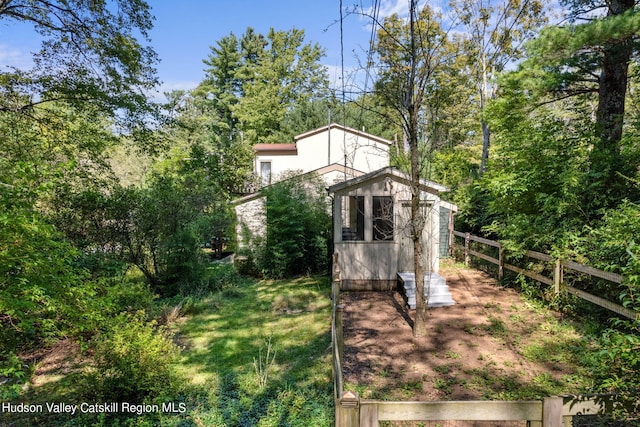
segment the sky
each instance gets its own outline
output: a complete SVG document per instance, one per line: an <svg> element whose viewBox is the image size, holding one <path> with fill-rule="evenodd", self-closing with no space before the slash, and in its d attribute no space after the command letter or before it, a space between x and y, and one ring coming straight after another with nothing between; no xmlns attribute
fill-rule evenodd
<svg viewBox="0 0 640 427"><path fill-rule="evenodd" d="M286 31L295 28L305 30L305 42L317 43L326 50L326 56L320 61L327 67L332 84L337 86L341 73L340 0L167 0L147 0L156 19L150 35L150 44L158 54L161 62L157 65L158 75L162 85L159 89L160 94L175 89L192 89L203 79L205 66L202 61L207 58L216 42L232 32L238 36L242 35L248 27L252 27L258 32L266 35L270 28ZM348 13L355 7L366 11L372 8L374 0L343 0L343 41L344 63L347 74L366 59L366 51L371 35L371 21L358 14ZM31 64L31 53L39 50L39 38L30 25L0 21L0 68L9 65L25 68ZM408 8L409 0L380 0L380 16L386 16L396 12L403 14Z"/></svg>

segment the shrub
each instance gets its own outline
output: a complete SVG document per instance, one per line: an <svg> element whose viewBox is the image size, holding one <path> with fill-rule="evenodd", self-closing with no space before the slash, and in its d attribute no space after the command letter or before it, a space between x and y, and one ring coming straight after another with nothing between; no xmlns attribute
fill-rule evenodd
<svg viewBox="0 0 640 427"><path fill-rule="evenodd" d="M265 241L259 246L256 258L258 268L266 277L279 278L296 275L323 272L327 270L331 220L323 183L319 177L294 177L283 180L263 190L266 197L267 231Z"/></svg>
<svg viewBox="0 0 640 427"><path fill-rule="evenodd" d="M597 357L593 361L593 368L594 378L600 392L613 393L619 393L617 408L620 416L637 416L640 411L640 405L637 399L640 388L640 318L634 320L624 319L613 319L612 327L604 331L599 341L600 350ZM627 247L627 256L629 260L626 266L621 269L625 279L623 283L624 289L620 295L623 306L640 313L640 244L630 241Z"/></svg>
<svg viewBox="0 0 640 427"><path fill-rule="evenodd" d="M145 322L143 311L132 314L121 314L112 319L104 331L94 339L94 369L86 377L85 395L98 401L125 401L138 403L147 402L160 397L174 395L181 383L173 368L178 356L178 351L166 329L157 327L155 322Z"/></svg>

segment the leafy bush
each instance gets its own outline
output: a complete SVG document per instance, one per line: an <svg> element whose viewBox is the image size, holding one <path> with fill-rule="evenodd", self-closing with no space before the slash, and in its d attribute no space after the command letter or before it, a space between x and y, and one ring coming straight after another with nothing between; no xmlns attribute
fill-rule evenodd
<svg viewBox="0 0 640 427"><path fill-rule="evenodd" d="M143 311L132 314L120 314L111 320L104 331L94 339L94 370L86 376L85 395L97 401L126 401L138 403L147 402L163 396L175 396L180 385L180 380L173 368L178 356L178 349L173 343L167 330L156 326L154 322L145 322Z"/></svg>
<svg viewBox="0 0 640 427"><path fill-rule="evenodd" d="M98 320L95 315L94 298L96 294L96 286L89 276L87 271L77 266L78 252L50 225L45 222L41 216L27 205L15 204L16 200L8 201L3 196L11 197L0 189L0 340L4 350L11 354L19 348L24 349L34 344L93 328Z"/></svg>
<svg viewBox="0 0 640 427"><path fill-rule="evenodd" d="M19 393L23 384L27 381L30 373L28 368L12 351L0 353L0 400L7 400L16 397Z"/></svg>
<svg viewBox="0 0 640 427"><path fill-rule="evenodd" d="M146 186L142 188L124 188L116 185L109 189L70 191L59 194L56 203L58 211L53 217L54 221L79 248L93 256L86 256L89 266L95 266L97 271L114 257L130 265L134 265L140 269L152 287L153 291L165 296L176 295L181 285L196 283L202 278L208 263L201 246L211 237L211 233L218 222L228 223L226 208L212 206L215 198L211 188L198 183L207 181L204 177L194 174L154 174L150 175Z"/></svg>
<svg viewBox="0 0 640 427"><path fill-rule="evenodd" d="M619 393L617 410L621 416L637 416L640 411L640 404L637 399L640 388L640 319L636 318L635 320L619 319L612 320L612 327L606 330L599 341L600 350L598 358L594 360L594 376L600 392ZM622 269L625 279L624 283L626 290L621 294L622 304L626 307L640 313L640 244L630 243L627 249L628 255L631 259L627 265Z"/></svg>
<svg viewBox="0 0 640 427"><path fill-rule="evenodd" d="M323 183L319 177L307 177L293 176L263 190L266 197L267 232L266 238L258 248L256 259L258 268L265 277L280 278L296 275L323 272L327 270L331 220Z"/></svg>

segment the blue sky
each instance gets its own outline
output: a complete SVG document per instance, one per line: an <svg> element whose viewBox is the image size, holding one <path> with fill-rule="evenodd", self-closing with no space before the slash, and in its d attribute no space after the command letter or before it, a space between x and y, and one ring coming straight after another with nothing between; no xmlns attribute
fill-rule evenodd
<svg viewBox="0 0 640 427"><path fill-rule="evenodd" d="M294 27L305 30L305 41L319 43L326 51L326 57L321 61L328 69L332 82L340 76L341 55L340 42L340 0L334 0L230 0L148 0L156 19L151 35L151 45L157 52L161 61L157 67L159 77L162 82L161 92L173 89L189 89L194 87L202 80L204 64L202 63L218 40L232 32L239 36L243 34L247 27L253 27L257 32L266 34L271 27L277 30L288 30ZM39 40L31 25L0 21L0 66L10 65L27 68L31 63L31 52L39 50ZM343 22L345 67L350 70L357 66L359 57L364 62L371 33L371 22L361 16L345 13ZM408 6L409 0L381 0L380 15L385 16L394 12L405 13ZM343 0L343 10L352 10L354 6L366 10L372 8L373 0Z"/></svg>

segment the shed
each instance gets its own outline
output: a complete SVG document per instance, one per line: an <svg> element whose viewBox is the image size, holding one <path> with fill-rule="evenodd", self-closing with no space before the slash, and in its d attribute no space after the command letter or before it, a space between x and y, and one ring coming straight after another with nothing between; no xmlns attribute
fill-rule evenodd
<svg viewBox="0 0 640 427"><path fill-rule="evenodd" d="M413 244L410 231L411 205L410 175L391 167L386 167L376 171L353 178L329 187L328 191L333 197L333 218L334 250L339 253L342 284L342 289L359 290L396 290L398 272L414 272L413 255ZM421 179L420 188L420 196L421 218L425 221L422 236L425 271L437 273L439 264L441 236L441 206L452 211L453 205L441 202L440 193L448 190L444 185Z"/></svg>

